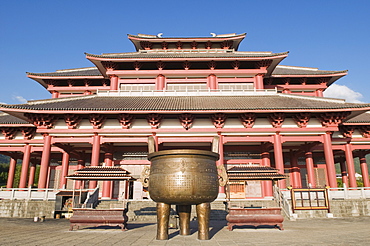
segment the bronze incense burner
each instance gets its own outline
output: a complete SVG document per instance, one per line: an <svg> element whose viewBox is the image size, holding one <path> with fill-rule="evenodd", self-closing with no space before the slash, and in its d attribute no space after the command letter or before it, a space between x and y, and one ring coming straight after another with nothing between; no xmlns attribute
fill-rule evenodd
<svg viewBox="0 0 370 246"><path fill-rule="evenodd" d="M143 171L143 176L142 178L144 186L149 188L150 197L157 203L157 240L168 240L168 224L171 204L177 205L177 213L179 214L180 226L180 235L190 235L190 223L191 205L196 205L197 216L199 228L198 235L199 240L209 240L209 225L210 203L216 199L218 195L219 183L219 177L218 170L223 169L216 166L216 162L219 158L219 154L214 152L201 150L182 149L180 150L167 150L150 153L147 158L151 161L151 167ZM228 178L224 175L221 175L224 182Z"/></svg>

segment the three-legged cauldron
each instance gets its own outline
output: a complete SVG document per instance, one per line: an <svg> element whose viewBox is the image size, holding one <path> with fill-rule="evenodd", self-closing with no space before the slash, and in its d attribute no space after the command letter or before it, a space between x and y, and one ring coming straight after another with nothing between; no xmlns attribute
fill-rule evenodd
<svg viewBox="0 0 370 246"><path fill-rule="evenodd" d="M190 230L189 226L190 222L191 205L196 205L198 224L198 240L209 240L209 225L210 203L216 199L218 195L219 183L218 173L216 163L220 155L210 151L199 150L181 149L179 150L167 150L155 152L148 155L148 158L151 162L148 187L150 196L157 204L157 239L162 240L168 239L168 224L171 204L177 205L177 211L179 215L180 225L180 235L190 235Z"/></svg>

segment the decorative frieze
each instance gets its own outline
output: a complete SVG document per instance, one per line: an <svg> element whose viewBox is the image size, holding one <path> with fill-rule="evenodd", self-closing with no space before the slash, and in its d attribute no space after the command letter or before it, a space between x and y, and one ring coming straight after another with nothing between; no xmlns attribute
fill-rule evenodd
<svg viewBox="0 0 370 246"><path fill-rule="evenodd" d="M119 114L118 117L119 122L123 129L128 129L130 128L132 123L134 119L134 116L129 114L121 113L123 114Z"/></svg>
<svg viewBox="0 0 370 246"><path fill-rule="evenodd" d="M307 126L309 122L311 115L310 113L300 113L293 115L293 117L292 117L295 122L296 123L298 127L303 128Z"/></svg>
<svg viewBox="0 0 370 246"><path fill-rule="evenodd" d="M191 114L184 113L179 116L179 119L181 124L184 128L184 129L188 130L192 125L195 117Z"/></svg>
<svg viewBox="0 0 370 246"><path fill-rule="evenodd" d="M256 117L255 113L245 113L240 115L240 119L242 123L245 128L252 128L255 122L256 118Z"/></svg>
<svg viewBox="0 0 370 246"><path fill-rule="evenodd" d="M99 114L90 114L89 116L89 120L94 129L100 129L104 123L104 122L106 119L105 115Z"/></svg>
<svg viewBox="0 0 370 246"><path fill-rule="evenodd" d="M213 124L216 128L223 128L225 124L227 116L223 113L217 113L211 116L211 117Z"/></svg>
<svg viewBox="0 0 370 246"><path fill-rule="evenodd" d="M82 119L83 118L79 115L73 114L65 114L64 117L64 119L68 127L68 129L75 129Z"/></svg>
<svg viewBox="0 0 370 246"><path fill-rule="evenodd" d="M46 114L36 114L26 113L25 115L29 120L30 122L39 128L44 129L49 129L53 127L53 125L57 118L56 115Z"/></svg>
<svg viewBox="0 0 370 246"><path fill-rule="evenodd" d="M285 114L283 113L273 113L268 116L268 118L270 122L274 128L278 128L282 126L285 119Z"/></svg>
<svg viewBox="0 0 370 246"><path fill-rule="evenodd" d="M323 113L317 116L323 126L328 127L336 127L343 122L343 120L351 113L347 112L330 112L326 113Z"/></svg>
<svg viewBox="0 0 370 246"><path fill-rule="evenodd" d="M147 116L147 120L152 129L157 129L160 125L161 121L163 118L162 116L158 114L152 113Z"/></svg>

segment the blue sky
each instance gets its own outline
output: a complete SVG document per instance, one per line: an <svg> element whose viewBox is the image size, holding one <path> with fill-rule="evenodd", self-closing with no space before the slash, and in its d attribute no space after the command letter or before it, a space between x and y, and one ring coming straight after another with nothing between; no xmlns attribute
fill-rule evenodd
<svg viewBox="0 0 370 246"><path fill-rule="evenodd" d="M12 1L0 0L0 70L1 78L0 102L11 104L22 103L26 100L50 98L50 94L36 82L26 77L26 72L52 72L58 69L88 67L93 65L85 59L84 52L96 54L115 52L130 52L135 50L126 35L140 33L153 34L164 33L163 36L210 36L211 32L219 34L228 33L247 33L247 37L238 49L242 51L257 51L290 52L289 56L280 64L297 66L316 67L323 70L349 70L349 74L335 83L342 86L333 87L331 97L340 94L350 100L370 103L370 97L367 92L370 91L369 77L370 37L370 1L365 0L287 1L266 0L262 1L237 0L231 1L207 0L169 1L165 0L147 1L92 0L88 1L74 0L53 1L47 0L16 0Z"/></svg>

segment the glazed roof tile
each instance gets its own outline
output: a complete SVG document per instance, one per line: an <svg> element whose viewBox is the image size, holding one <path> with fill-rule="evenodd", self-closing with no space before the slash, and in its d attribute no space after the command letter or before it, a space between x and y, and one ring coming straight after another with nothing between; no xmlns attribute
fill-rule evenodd
<svg viewBox="0 0 370 246"><path fill-rule="evenodd" d="M122 180L133 179L133 178L128 171L120 167L116 166L89 166L91 167L86 167L82 169L76 170L74 174L70 175L69 174L66 178L70 179L81 180Z"/></svg>
<svg viewBox="0 0 370 246"><path fill-rule="evenodd" d="M346 70L338 71L320 70L316 68L299 67L295 66L288 66L278 65L274 70L272 73L272 76L277 75L323 75L328 74L345 73L348 71Z"/></svg>
<svg viewBox="0 0 370 246"><path fill-rule="evenodd" d="M346 124L355 123L370 123L370 112L365 112L346 121L345 122Z"/></svg>
<svg viewBox="0 0 370 246"><path fill-rule="evenodd" d="M73 69L59 70L55 72L45 73L35 73L27 72L27 75L43 76L52 77L63 77L86 76L86 77L91 76L102 76L102 75L96 67L91 67L87 68L79 68Z"/></svg>
<svg viewBox="0 0 370 246"><path fill-rule="evenodd" d="M280 174L279 174L277 169L271 167L263 166L242 165L238 166L234 166L227 170L229 180L272 180L287 179L286 175Z"/></svg>
<svg viewBox="0 0 370 246"><path fill-rule="evenodd" d="M317 110L337 110L369 108L370 104L345 103L344 100L329 99L278 93L274 95L257 95L235 96L143 96L139 97L129 96L100 96L94 95L36 101L31 101L25 104L11 105L4 104L0 106L5 113L9 109L29 110L52 111L58 112L59 111L84 111L88 112L95 111L103 112L108 111L122 111L126 112L135 111L141 111L146 112L150 111L157 112L164 112L169 111L176 112L186 111L190 112L195 111L266 111L276 110L288 112L291 110L300 110L304 111Z"/></svg>
<svg viewBox="0 0 370 246"><path fill-rule="evenodd" d="M30 124L30 123L24 120L18 118L14 116L5 113L1 113L0 111L0 125L3 124L9 124L9 125L13 124L17 125L22 124Z"/></svg>
<svg viewBox="0 0 370 246"><path fill-rule="evenodd" d="M267 52L212 52L214 51L206 52L188 52L184 51L180 52L176 51L160 52L156 52L150 51L148 52L142 51L138 52L125 53L103 54L99 55L86 53L85 52L86 56L98 58L117 59L136 58L134 59L147 58L170 58L168 59L175 58L257 58L272 57L284 55L288 55L288 52L277 53Z"/></svg>
<svg viewBox="0 0 370 246"><path fill-rule="evenodd" d="M223 34L212 36L206 37L202 36L204 37L164 37L156 35L144 34L132 35L134 34L128 34L128 37L132 37L146 39L191 39L189 40L196 39L218 39L223 38L227 39L228 38L232 38L240 36L241 37L246 35L246 33L237 34L235 33L231 33L229 34Z"/></svg>

